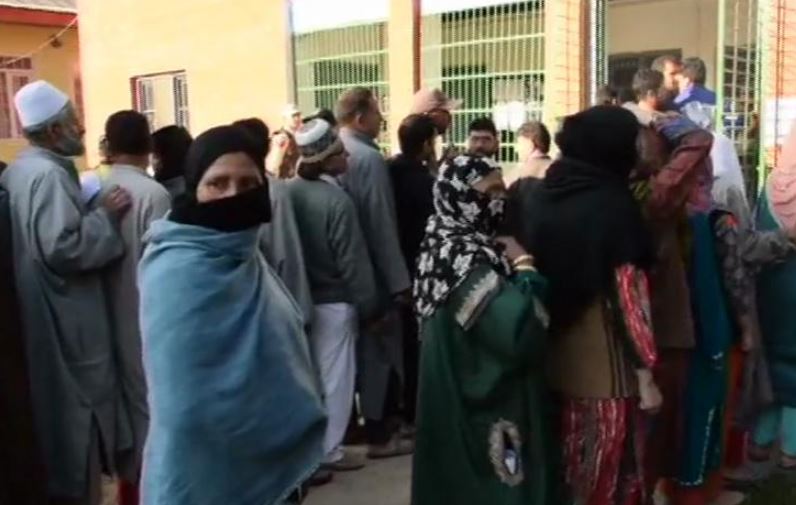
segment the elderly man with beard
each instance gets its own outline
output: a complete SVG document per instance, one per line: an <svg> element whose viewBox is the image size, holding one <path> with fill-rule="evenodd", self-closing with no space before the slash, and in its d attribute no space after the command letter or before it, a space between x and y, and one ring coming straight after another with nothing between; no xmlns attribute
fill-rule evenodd
<svg viewBox="0 0 796 505"><path fill-rule="evenodd" d="M100 476L103 462L109 472L114 470L114 454L132 446L128 419L118 417L120 399L113 353L111 321L103 290L102 269L124 254L124 245L118 230L120 221L130 208L131 196L120 188L110 188L95 210L89 210L83 201L77 170L71 158L84 154L83 128L68 97L47 82L37 81L22 88L14 98L18 116L30 146L0 175L0 185L8 192L15 273L27 353L36 430L47 470L51 503L96 504L100 499Z"/></svg>

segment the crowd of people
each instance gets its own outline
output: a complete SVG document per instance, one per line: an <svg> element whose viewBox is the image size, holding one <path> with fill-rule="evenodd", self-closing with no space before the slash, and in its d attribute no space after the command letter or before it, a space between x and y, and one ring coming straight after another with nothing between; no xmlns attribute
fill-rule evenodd
<svg viewBox="0 0 796 505"><path fill-rule="evenodd" d="M301 503L309 488L368 465L366 461L413 454L413 505L647 505L663 495L672 505L708 505L728 480L743 486L764 477L771 462L784 472L796 472L796 131L792 132L753 212L733 141L713 130L715 95L705 88L705 63L665 56L635 75L631 93L604 89L597 105L564 118L553 136L542 122L527 122L516 133L517 167L499 166L500 132L488 117L473 120L465 147L444 142L459 103L437 89L421 89L398 129L399 155L385 159L377 142L383 121L376 95L365 87L343 92L333 112L323 109L308 117L288 106L285 126L272 134L265 122L252 117L209 129L196 137L175 124L151 133L147 117L128 109L107 117L98 167L80 174L71 158L84 155L83 128L67 95L43 80L28 84L15 97L15 109L30 146L0 172L0 405L8 414L0 425L0 503L98 505L104 474L116 479L120 505L248 505ZM345 448L358 435L367 444L366 458Z"/></svg>

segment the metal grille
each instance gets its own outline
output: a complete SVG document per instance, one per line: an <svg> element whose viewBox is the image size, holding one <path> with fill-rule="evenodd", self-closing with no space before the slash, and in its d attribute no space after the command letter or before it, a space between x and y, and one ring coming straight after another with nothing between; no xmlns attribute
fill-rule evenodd
<svg viewBox="0 0 796 505"><path fill-rule="evenodd" d="M757 0L721 0L719 4L720 27L718 35L719 47L723 47L717 77L717 125L722 125L724 133L734 141L751 190L749 194L754 194L757 178L756 173L759 159L760 131L758 126L761 100L761 81L760 8Z"/></svg>
<svg viewBox="0 0 796 505"><path fill-rule="evenodd" d="M146 79L137 79L135 88L136 92L136 109L145 116L146 116L152 130L156 129L156 114L154 102L154 80L150 78Z"/></svg>
<svg viewBox="0 0 796 505"><path fill-rule="evenodd" d="M469 123L479 117L488 116L494 120L500 132L501 148L498 159L503 162L513 162L517 160L512 145L515 139L515 132L522 123L531 119L541 120L542 114L544 78L544 1L507 1L501 4L446 12L431 12L425 0L422 11L421 30L422 79L425 87L442 88L449 96L463 100L463 107L453 113L453 123L448 140L463 147L466 143Z"/></svg>
<svg viewBox="0 0 796 505"><path fill-rule="evenodd" d="M296 81L297 105L303 114L308 114L319 108L327 108L333 110L341 93L350 88L360 86L372 89L379 101L385 118L389 117L389 92L388 73L387 30L386 21L320 30L293 35ZM379 141L385 150L389 144L386 120Z"/></svg>
<svg viewBox="0 0 796 505"><path fill-rule="evenodd" d="M175 75L173 78L173 90L175 114L175 121L177 125L184 127L188 130L190 122L190 117L188 103L187 79L185 75Z"/></svg>
<svg viewBox="0 0 796 505"><path fill-rule="evenodd" d="M137 77L133 78L134 103L135 109L147 117L152 131L166 126L174 124L190 129L190 122L187 77L184 72L171 72L156 75Z"/></svg>
<svg viewBox="0 0 796 505"><path fill-rule="evenodd" d="M607 0L591 0L589 3L589 27L590 31L589 36L590 40L589 69L589 93L590 103L596 103L598 91L600 86L607 84L608 80L608 60L606 56L607 51L606 42L606 30Z"/></svg>

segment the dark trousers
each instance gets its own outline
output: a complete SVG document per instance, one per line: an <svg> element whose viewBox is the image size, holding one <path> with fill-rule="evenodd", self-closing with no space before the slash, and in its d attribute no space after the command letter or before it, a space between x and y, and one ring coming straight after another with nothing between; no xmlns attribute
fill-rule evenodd
<svg viewBox="0 0 796 505"><path fill-rule="evenodd" d="M380 420L374 420L365 418L365 432L368 445L383 445L389 442L400 423L395 420L400 417L401 413L400 405L401 401L401 384L400 377L392 371L389 381L388 390L385 398L384 413Z"/></svg>
<svg viewBox="0 0 796 505"><path fill-rule="evenodd" d="M402 417L404 422L410 425L414 425L415 423L418 392L420 351L419 330L417 319L411 306L402 309L403 335L404 380L403 397L403 408Z"/></svg>

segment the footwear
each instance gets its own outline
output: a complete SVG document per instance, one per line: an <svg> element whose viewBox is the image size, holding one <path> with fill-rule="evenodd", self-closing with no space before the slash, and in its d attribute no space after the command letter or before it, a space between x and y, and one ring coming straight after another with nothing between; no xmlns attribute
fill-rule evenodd
<svg viewBox="0 0 796 505"><path fill-rule="evenodd" d="M333 473L325 468L320 468L313 474L307 482L308 486L317 487L325 485L331 482L333 478Z"/></svg>
<svg viewBox="0 0 796 505"><path fill-rule="evenodd" d="M360 470L365 467L364 459L359 456L345 452L343 458L337 461L329 463L324 463L321 467L332 472L347 472Z"/></svg>
<svg viewBox="0 0 796 505"><path fill-rule="evenodd" d="M748 449L748 456L751 461L760 462L768 461L771 459L771 455L773 447L771 445L765 446L760 446L756 444L752 443Z"/></svg>
<svg viewBox="0 0 796 505"><path fill-rule="evenodd" d="M784 453L780 453L780 457L779 461L777 465L777 470L781 473L796 474L796 457L788 455Z"/></svg>
<svg viewBox="0 0 796 505"><path fill-rule="evenodd" d="M760 462L751 459L739 467L724 472L724 477L728 484L728 487L735 490L743 490L751 487L755 487L770 477L772 466L771 462L766 461Z"/></svg>
<svg viewBox="0 0 796 505"><path fill-rule="evenodd" d="M370 445L368 450L367 457L371 459L383 459L407 455L414 453L414 441L401 439L399 434L397 432L390 440L389 442L383 445Z"/></svg>
<svg viewBox="0 0 796 505"><path fill-rule="evenodd" d="M417 431L415 425L411 424L402 424L399 429L398 433L401 438L407 440L414 440L416 436Z"/></svg>

